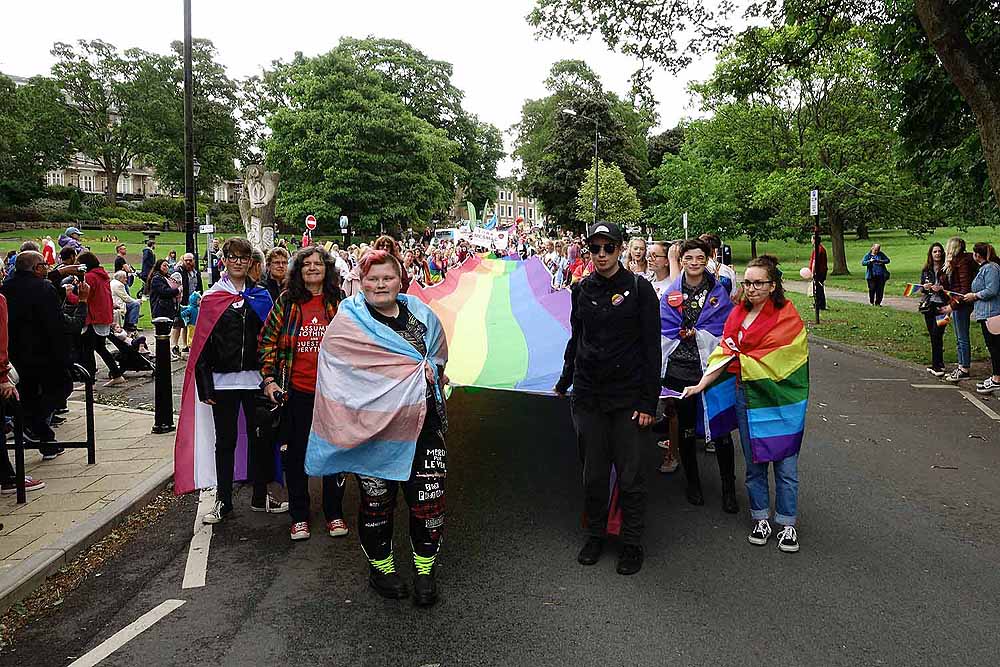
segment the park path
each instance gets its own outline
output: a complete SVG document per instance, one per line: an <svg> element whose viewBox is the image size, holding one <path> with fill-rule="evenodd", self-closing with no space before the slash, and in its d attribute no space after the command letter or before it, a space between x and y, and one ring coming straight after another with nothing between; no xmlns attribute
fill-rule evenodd
<svg viewBox="0 0 1000 667"><path fill-rule="evenodd" d="M883 300L883 306L901 311L914 313L918 312L919 299L886 294ZM827 298L862 304L869 304L867 293L832 287L826 287ZM802 294L807 294L809 283L805 281L791 280L784 282L785 289Z"/></svg>

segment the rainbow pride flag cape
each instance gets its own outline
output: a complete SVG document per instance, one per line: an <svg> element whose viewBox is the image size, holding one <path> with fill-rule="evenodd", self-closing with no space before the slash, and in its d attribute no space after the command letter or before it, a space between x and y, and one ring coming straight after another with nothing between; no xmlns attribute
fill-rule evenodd
<svg viewBox="0 0 1000 667"><path fill-rule="evenodd" d="M475 256L448 272L444 282L425 288L413 283L407 292L425 303L440 319L449 344L449 360L447 374L454 385L503 389L549 394L561 375L566 344L570 336L571 295L569 290L552 291L550 274L536 256L524 261L496 260Z"/></svg>
<svg viewBox="0 0 1000 667"><path fill-rule="evenodd" d="M748 329L739 337L740 327L748 311L742 303L735 307L727 320L721 342L709 358L707 372L738 361L740 384L745 392L750 443L753 461L759 463L780 460L799 452L802 442L808 401L809 379L807 334L803 322L790 301L779 310L769 301ZM710 415L729 409L735 402L735 377L730 381L718 383L706 392L706 402Z"/></svg>
<svg viewBox="0 0 1000 667"><path fill-rule="evenodd" d="M427 404L425 368L430 363L437 381L437 368L448 363L448 347L437 317L413 296L401 295L412 315L426 326L425 342L428 355L422 355L407 341L389 327L375 320L365 304L364 295L359 293L341 303L336 315L324 334L317 366L317 380L312 425L306 453L305 470L310 476L323 476L340 472L350 472L391 480L406 480L410 477L416 442L426 417ZM436 382L437 401L443 400Z"/></svg>

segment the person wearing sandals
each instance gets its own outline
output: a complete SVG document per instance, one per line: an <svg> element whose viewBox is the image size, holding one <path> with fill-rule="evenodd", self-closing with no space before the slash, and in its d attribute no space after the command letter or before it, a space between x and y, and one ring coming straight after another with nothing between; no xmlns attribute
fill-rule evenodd
<svg viewBox="0 0 1000 667"><path fill-rule="evenodd" d="M757 546L764 546L771 535L768 467L773 468L775 487L775 521L783 526L777 537L779 549L784 552L798 552L799 546L796 526L798 510L798 457L803 437L809 390L808 345L805 327L793 304L785 298L777 261L773 256L763 255L748 262L743 283L746 298L732 310L726 322L720 344L709 358L706 371L697 385L685 388L684 395L691 396L706 392L706 402L715 407L710 416L712 421L737 422L746 465L746 483L753 525L748 541Z"/></svg>
<svg viewBox="0 0 1000 667"><path fill-rule="evenodd" d="M340 300L340 275L333 258L322 246L310 245L298 251L291 260L285 289L279 296L260 333L259 353L264 393L273 404L283 404L282 429L287 447L285 455L286 477L291 518L290 539L294 541L309 539L311 535L309 526L310 500L305 464L308 440L312 426L320 345L327 327L336 314ZM346 536L349 531L343 515L344 475L334 474L324 476L322 482L323 509L326 521L326 530L331 537Z"/></svg>
<svg viewBox="0 0 1000 667"><path fill-rule="evenodd" d="M992 375L976 385L977 393L990 394L1000 389L1000 331L995 323L992 332L988 321L993 317L994 323L1000 316L1000 261L993 246L987 243L976 243L973 249L973 257L980 268L971 284L971 291L963 296L963 301L973 303L973 319L980 323L985 342L991 359Z"/></svg>
<svg viewBox="0 0 1000 667"><path fill-rule="evenodd" d="M926 261L921 274L920 282L924 293L919 306L919 311L923 314L930 339L932 363L927 371L936 377L943 377L945 373L943 354L943 344L945 329L938 321L938 316L941 308L948 305L949 300L944 290L941 279L945 264L945 250L941 243L935 242L929 247Z"/></svg>

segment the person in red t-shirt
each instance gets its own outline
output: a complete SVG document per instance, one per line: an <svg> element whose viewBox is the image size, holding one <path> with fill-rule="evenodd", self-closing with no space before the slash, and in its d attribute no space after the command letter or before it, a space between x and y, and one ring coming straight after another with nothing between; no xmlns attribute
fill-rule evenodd
<svg viewBox="0 0 1000 667"><path fill-rule="evenodd" d="M310 502L305 465L306 450L312 423L319 350L326 329L336 313L340 297L340 277L333 258L322 246L313 245L299 250L291 259L285 291L281 293L261 331L259 347L264 393L275 404L284 402L283 422L287 436L286 477L292 523L290 534L292 540L308 539ZM342 474L323 477L323 506L328 534L333 537L348 535L348 529L343 517L342 504L345 478Z"/></svg>

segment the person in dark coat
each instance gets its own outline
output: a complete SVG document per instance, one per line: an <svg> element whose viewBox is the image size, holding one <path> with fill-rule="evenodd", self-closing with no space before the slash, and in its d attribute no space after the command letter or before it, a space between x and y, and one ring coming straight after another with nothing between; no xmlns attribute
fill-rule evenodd
<svg viewBox="0 0 1000 667"><path fill-rule="evenodd" d="M147 286L147 291L150 301L151 315L153 319L164 317L174 319L178 313L178 297L180 293L179 287L172 285L169 279L169 262L165 257L156 261L148 277Z"/></svg>

